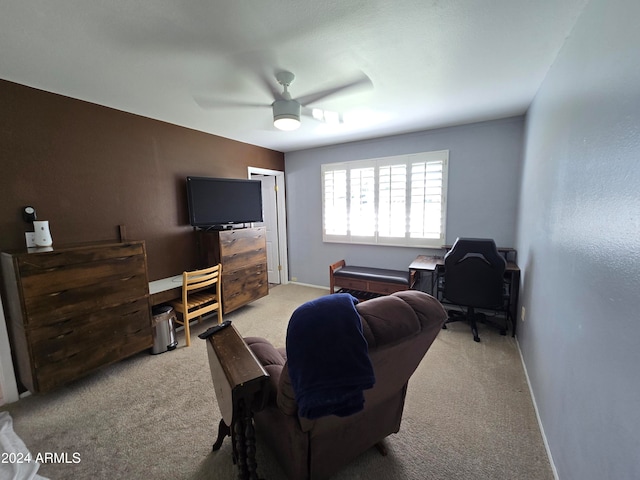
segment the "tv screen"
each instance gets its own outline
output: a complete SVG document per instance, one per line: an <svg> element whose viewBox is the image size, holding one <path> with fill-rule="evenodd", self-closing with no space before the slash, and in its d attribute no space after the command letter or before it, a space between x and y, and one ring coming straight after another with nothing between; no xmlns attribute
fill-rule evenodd
<svg viewBox="0 0 640 480"><path fill-rule="evenodd" d="M209 227L242 223L259 222L263 221L261 181L255 180L197 177L188 176L187 181L187 190L190 224L195 227Z"/></svg>

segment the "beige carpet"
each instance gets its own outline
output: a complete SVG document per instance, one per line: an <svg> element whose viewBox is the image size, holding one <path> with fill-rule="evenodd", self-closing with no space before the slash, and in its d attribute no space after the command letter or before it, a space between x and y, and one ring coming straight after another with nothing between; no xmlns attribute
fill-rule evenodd
<svg viewBox="0 0 640 480"><path fill-rule="evenodd" d="M70 460L77 451L81 462L43 464L38 472L52 480L73 479L236 479L237 473L232 463L230 439L226 439L220 452L211 452L220 416L215 399L204 342L196 335L213 324L213 318L193 328L192 347L185 348L182 333L178 333L179 349L158 355L140 354L99 371L54 393L29 397L1 408L12 414L15 430L32 453L45 452L67 453ZM410 382L401 431L385 440L389 453L387 457L380 456L375 449L366 452L333 478L338 479L486 479L553 480L553 475L545 452L515 341L509 336L504 337L480 324L481 344L473 342L469 327L462 323L456 323L441 332ZM294 309L305 301L326 294L326 290L290 284L271 288L270 295L226 316L244 336L264 336L279 346L284 345L287 321ZM258 473L267 480L284 479L281 469L258 438Z"/></svg>

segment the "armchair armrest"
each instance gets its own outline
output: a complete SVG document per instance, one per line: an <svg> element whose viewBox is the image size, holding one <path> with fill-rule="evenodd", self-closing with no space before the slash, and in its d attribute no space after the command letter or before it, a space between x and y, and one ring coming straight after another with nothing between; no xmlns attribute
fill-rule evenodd
<svg viewBox="0 0 640 480"><path fill-rule="evenodd" d="M269 402L275 404L287 415L292 415L297 416L298 408L293 389L286 364L286 352L284 348L276 348L270 342L263 338L259 337L246 337L245 341L254 354L258 359L270 376L269 387Z"/></svg>

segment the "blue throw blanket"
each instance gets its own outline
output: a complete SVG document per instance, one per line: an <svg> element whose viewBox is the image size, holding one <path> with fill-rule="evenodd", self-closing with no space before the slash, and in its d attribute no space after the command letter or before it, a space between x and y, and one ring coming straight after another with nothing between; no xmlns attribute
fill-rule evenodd
<svg viewBox="0 0 640 480"><path fill-rule="evenodd" d="M313 419L328 415L347 416L362 410L364 406L364 397L363 390L373 387L375 380L373 369L368 354L368 345L362 333L362 322L355 308L357 299L348 294L331 294L306 303L295 310L288 324L286 344L288 369L301 417Z"/></svg>

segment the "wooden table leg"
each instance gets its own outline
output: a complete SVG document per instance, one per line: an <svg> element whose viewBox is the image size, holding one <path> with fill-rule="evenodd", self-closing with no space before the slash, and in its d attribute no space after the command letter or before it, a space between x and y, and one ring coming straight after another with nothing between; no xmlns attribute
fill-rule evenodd
<svg viewBox="0 0 640 480"><path fill-rule="evenodd" d="M224 438L231 435L231 430L229 426L227 426L225 422L221 419L219 424L218 433L217 439L213 445L212 450L215 451L219 449L222 445Z"/></svg>
<svg viewBox="0 0 640 480"><path fill-rule="evenodd" d="M250 409L246 409L244 418L245 436L246 460L249 477L250 480L259 480L257 472L256 449L256 442L254 426L253 427L252 413Z"/></svg>
<svg viewBox="0 0 640 480"><path fill-rule="evenodd" d="M239 471L238 478L242 480L260 480L257 471L255 430L253 424L253 415L251 409L246 407L245 403L242 399L238 404L238 415L233 426L233 437L235 441L235 447L237 459L237 466Z"/></svg>
<svg viewBox="0 0 640 480"><path fill-rule="evenodd" d="M245 406L243 401L239 401L237 405L238 409L237 413L237 417L233 425L235 441L235 448L237 456L238 478L241 480L249 480L249 472L247 462L247 455L245 435L245 427L244 423L245 415Z"/></svg>

